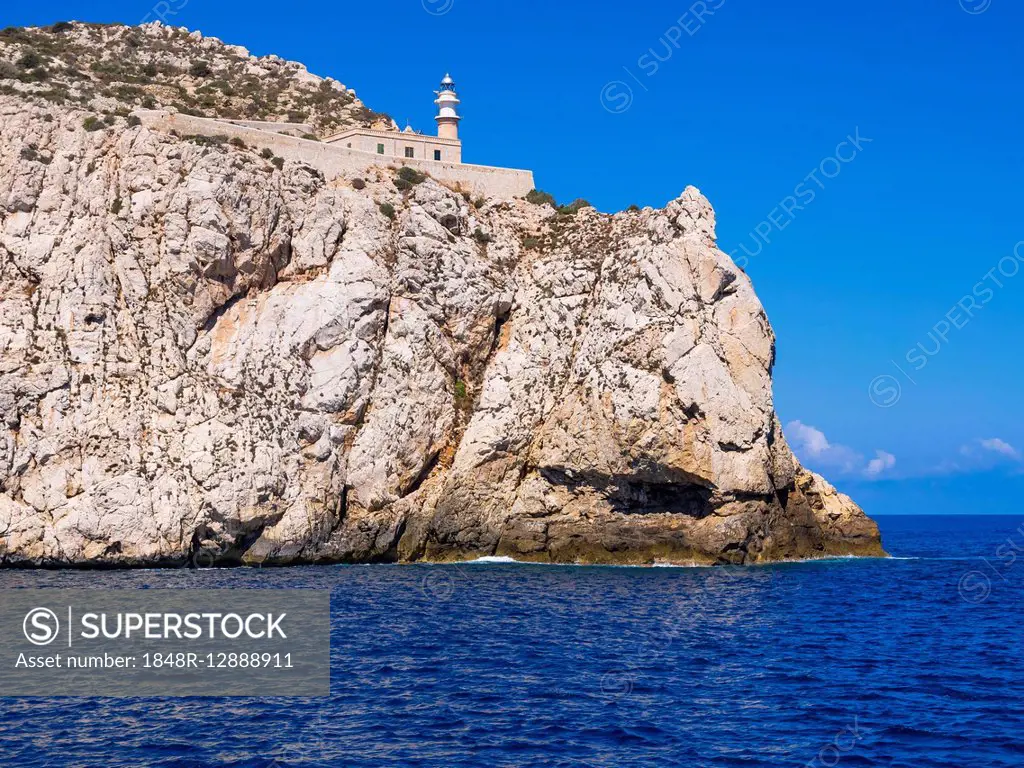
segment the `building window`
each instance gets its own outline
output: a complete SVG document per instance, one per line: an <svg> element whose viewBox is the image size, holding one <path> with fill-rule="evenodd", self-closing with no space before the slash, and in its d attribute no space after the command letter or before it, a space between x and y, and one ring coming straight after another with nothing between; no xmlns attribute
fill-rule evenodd
<svg viewBox="0 0 1024 768"><path fill-rule="evenodd" d="M414 158L414 148L412 147L406 147L405 150L405 157L408 158Z"/></svg>
<svg viewBox="0 0 1024 768"><path fill-rule="evenodd" d="M377 153L383 155L385 151L385 145L382 143L378 143L377 146Z"/></svg>
<svg viewBox="0 0 1024 768"><path fill-rule="evenodd" d="M441 150L434 150L434 160L439 162L442 158L441 154L442 156Z"/></svg>

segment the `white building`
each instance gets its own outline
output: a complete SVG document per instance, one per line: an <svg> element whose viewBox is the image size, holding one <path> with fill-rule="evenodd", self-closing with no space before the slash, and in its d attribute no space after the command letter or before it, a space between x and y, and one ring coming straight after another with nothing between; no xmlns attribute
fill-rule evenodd
<svg viewBox="0 0 1024 768"><path fill-rule="evenodd" d="M458 112L459 101L451 75L446 74L436 95L438 134L434 136L418 133L408 126L402 132L392 120L389 125L376 125L370 128L353 128L325 138L323 142L363 152L372 153L391 159L406 159L453 163L462 163L462 146L458 136L458 128L461 117Z"/></svg>
<svg viewBox="0 0 1024 768"><path fill-rule="evenodd" d="M268 149L284 158L308 164L322 171L328 179L362 174L374 167L402 165L413 167L468 194L505 199L524 196L535 187L532 171L471 164L462 162L462 144L458 136L461 118L458 109L460 103L452 78L446 74L436 94L438 136L418 133L410 127L402 130L392 121L370 127L346 130L320 141L306 137L313 129L308 125L235 120L229 121L184 115L171 110L135 110L135 114L149 127L189 135L238 137L251 147Z"/></svg>

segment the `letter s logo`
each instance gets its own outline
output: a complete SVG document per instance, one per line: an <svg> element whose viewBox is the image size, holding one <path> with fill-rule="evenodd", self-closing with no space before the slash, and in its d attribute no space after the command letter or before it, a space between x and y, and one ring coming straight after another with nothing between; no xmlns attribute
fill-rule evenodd
<svg viewBox="0 0 1024 768"><path fill-rule="evenodd" d="M601 90L600 100L603 107L609 112L613 114L620 114L629 109L633 101L633 92L629 85L622 81L618 80L614 80L607 83Z"/></svg>
<svg viewBox="0 0 1024 768"><path fill-rule="evenodd" d="M45 608L33 608L26 616L23 622L23 631L27 640L34 645L43 646L51 643L58 637L60 624L56 615L52 610Z"/></svg>

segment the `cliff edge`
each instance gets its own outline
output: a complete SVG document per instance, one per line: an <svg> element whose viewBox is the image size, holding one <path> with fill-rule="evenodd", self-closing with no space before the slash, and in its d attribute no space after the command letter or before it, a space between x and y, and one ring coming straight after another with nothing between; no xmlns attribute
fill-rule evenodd
<svg viewBox="0 0 1024 768"><path fill-rule="evenodd" d="M35 68L57 68L58 54L43 54L0 86L0 535L0 562L7 565L142 565L453 560L493 554L540 561L612 563L745 563L822 555L883 555L877 527L851 500L799 465L786 444L772 402L773 333L748 279L716 245L714 211L692 186L664 208L604 215L588 207L566 213L524 200L477 200L430 178L396 183L396 170L382 166L361 178L329 177L302 163L267 157L245 146L161 133L134 123L120 108L102 112L105 96L56 100L41 94ZM7 36L0 44L10 74L27 53ZM168 29L150 25L138 33L144 41Z"/></svg>

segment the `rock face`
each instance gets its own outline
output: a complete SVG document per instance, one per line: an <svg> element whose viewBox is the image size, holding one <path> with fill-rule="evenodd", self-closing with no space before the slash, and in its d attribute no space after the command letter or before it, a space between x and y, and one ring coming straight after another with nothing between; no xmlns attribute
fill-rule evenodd
<svg viewBox="0 0 1024 768"><path fill-rule="evenodd" d="M846 497L800 466L786 444L771 400L774 336L748 279L716 246L713 208L692 186L664 209L603 215L587 207L570 216L523 200L472 203L431 178L402 193L386 167L361 183L288 162L281 169L244 147L202 145L116 120L111 128L86 131L83 111L9 95L0 97L0 475L0 562L9 565L137 565L445 560L497 554L542 561L739 563L837 554L882 555L877 527Z"/></svg>

